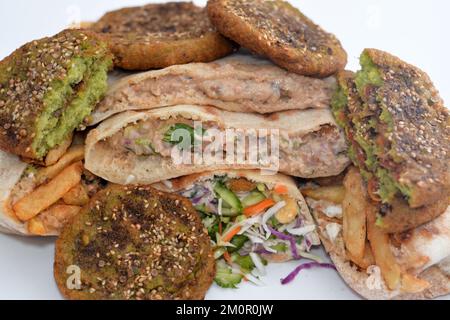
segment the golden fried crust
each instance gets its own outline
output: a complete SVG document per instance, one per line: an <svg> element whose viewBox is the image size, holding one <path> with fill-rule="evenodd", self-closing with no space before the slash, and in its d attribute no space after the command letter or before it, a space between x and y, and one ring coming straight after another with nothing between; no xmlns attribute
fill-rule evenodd
<svg viewBox="0 0 450 320"><path fill-rule="evenodd" d="M66 298L86 300L115 299L165 300L178 299L203 299L215 276L215 263L209 237L196 211L187 199L177 195L158 191L148 186L131 186L127 187L115 185L99 192L84 209L65 226L56 244L54 271L56 282L61 292ZM70 274L66 273L68 266L78 266L81 272L81 286L79 290L69 289L67 284Z"/></svg>
<svg viewBox="0 0 450 320"><path fill-rule="evenodd" d="M108 55L106 45L101 42L96 35L89 31L71 30L65 30L54 36L33 41L24 45L0 62L0 149L26 158L38 160L36 153L32 146L36 133L36 120L45 110L44 100L47 93L53 90L59 80L63 80L67 75L67 71L71 66L75 57L99 57Z"/></svg>
<svg viewBox="0 0 450 320"><path fill-rule="evenodd" d="M209 16L213 24L222 34L258 54L266 56L280 66L290 71L309 76L324 77L331 75L344 68L347 62L347 55L340 43L334 35L326 32L286 1L246 0L209 0L207 7Z"/></svg>
<svg viewBox="0 0 450 320"><path fill-rule="evenodd" d="M380 227L387 233L401 233L418 227L433 220L442 215L450 204L449 200L444 198L431 205L413 209L409 207L408 202L401 198L395 198L387 211L382 218ZM381 205L381 209L383 209L383 205Z"/></svg>
<svg viewBox="0 0 450 320"><path fill-rule="evenodd" d="M394 170L400 184L410 187L411 192L409 203L412 208L416 208L426 205L431 205L443 198L448 198L450 189L450 117L448 111L429 77L424 72L392 55L376 49L365 49L364 54L368 55L378 70L383 83L376 91L377 100L382 102L392 120L393 130L388 137L396 157L401 164ZM368 90L361 96L366 103L370 102L371 95Z"/></svg>
<svg viewBox="0 0 450 320"><path fill-rule="evenodd" d="M234 44L219 34L211 24L207 16L205 9L198 7L191 3L168 3L164 4L152 4L141 7L126 8L108 13L96 23L92 25L91 29L99 33L109 44L111 50L115 56L115 66L129 70L145 70L168 67L172 65L196 62L209 62L225 56L233 52L235 48Z"/></svg>
<svg viewBox="0 0 450 320"><path fill-rule="evenodd" d="M381 213L383 211L382 222L381 226L386 233L399 233L413 229L433 220L444 213L450 203L448 197L445 196L445 190L438 190L435 199L440 199L428 205L417 208L411 208L406 200L400 197L395 197L389 205L378 204ZM362 102L355 85L354 78L354 73L345 71L338 73L336 77L340 86L345 89L347 96L347 106L345 110L341 112L348 119L345 119L347 137L352 145L355 155L354 163L360 169L368 172L369 170L366 165L364 152L359 144L353 139L354 133L354 128L349 120L356 114L361 113L362 108ZM365 119L360 119L361 123Z"/></svg>

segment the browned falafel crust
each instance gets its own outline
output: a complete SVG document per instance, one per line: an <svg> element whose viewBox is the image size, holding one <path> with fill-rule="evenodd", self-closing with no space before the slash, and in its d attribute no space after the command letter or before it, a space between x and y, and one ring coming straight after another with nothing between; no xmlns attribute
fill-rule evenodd
<svg viewBox="0 0 450 320"><path fill-rule="evenodd" d="M125 8L107 13L99 21L92 25L91 29L99 33L109 43L111 51L115 54L115 66L129 70L145 70L163 68L173 65L195 62L209 62L225 56L233 52L236 46L217 32L210 22L204 8L198 7L191 3L180 3L173 2L162 4L151 4L140 7Z"/></svg>
<svg viewBox="0 0 450 320"><path fill-rule="evenodd" d="M222 34L254 52L267 57L280 66L290 71L303 75L321 77L327 77L344 68L347 62L347 55L338 39L333 35L326 32L297 9L287 2L278 0L273 1L259 0L210 0L207 5L208 13L212 23Z"/></svg>
<svg viewBox="0 0 450 320"><path fill-rule="evenodd" d="M113 185L97 194L78 216L66 225L56 243L54 274L59 289L66 298L84 300L115 299L169 300L174 299L203 299L214 278L215 272L215 264L209 237L196 211L188 200L178 195L161 192L147 186L123 186ZM69 276L66 272L67 268L74 265L81 269L81 290L70 290L66 285Z"/></svg>
<svg viewBox="0 0 450 320"><path fill-rule="evenodd" d="M446 210L450 204L449 199L442 199L430 205L417 208L410 208L405 198L395 197L390 205L380 205L381 219L379 225L386 233L394 234L395 233L400 233L414 229L435 219L442 215Z"/></svg>
<svg viewBox="0 0 450 320"><path fill-rule="evenodd" d="M377 140L383 138L384 155L380 160L383 167L389 170L399 184L409 189L408 200L410 207L415 208L434 204L442 199L448 200L450 193L450 114L439 94L428 75L420 69L405 62L395 56L377 49L367 49L363 52L366 62L365 68L375 69L381 81L377 84L369 83L361 84L357 76L356 81L362 100L375 115L379 115Z"/></svg>
<svg viewBox="0 0 450 320"><path fill-rule="evenodd" d="M366 116L371 115L363 109L363 102L357 90L355 82L355 73L348 71L338 73L336 77L340 86L346 95L346 104L334 110L335 116L340 124L345 130L348 141L352 149L352 159L354 163L366 176L370 174L370 170L367 165L367 156L359 143L355 139L358 134L367 136L367 139L375 141L375 137L371 136L369 121L371 119ZM379 214L379 226L387 233L401 233L418 227L435 219L445 212L450 202L448 197L442 197L436 201L428 205L415 208L410 207L407 200L401 194L397 194L388 204L377 203ZM359 128L355 128L355 122L359 124Z"/></svg>
<svg viewBox="0 0 450 320"><path fill-rule="evenodd" d="M43 148L44 141L35 141L38 137L46 135L51 128L39 128L39 118L44 117L51 119L47 123L57 120L53 125L57 125L71 105L81 94L93 96L86 101L91 111L106 89L106 70L101 69L103 64L107 69L112 66L112 57L105 43L100 40L93 32L76 30L64 30L56 35L27 43L0 62L0 149L30 159L40 161L45 156L44 152L53 147ZM89 83L90 78L95 77L96 72L103 73L103 79L98 80L101 85L95 87L96 92L94 96L89 90L96 84ZM80 67L78 61L84 61L84 70L73 70ZM84 110L74 115L74 119L83 115ZM52 107L54 111L49 112Z"/></svg>

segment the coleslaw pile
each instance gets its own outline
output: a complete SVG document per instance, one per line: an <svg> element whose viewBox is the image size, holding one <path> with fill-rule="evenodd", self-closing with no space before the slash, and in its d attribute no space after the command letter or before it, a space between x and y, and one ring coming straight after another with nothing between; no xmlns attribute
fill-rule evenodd
<svg viewBox="0 0 450 320"><path fill-rule="evenodd" d="M203 223L211 238L217 265L217 273L214 281L220 286L226 288L235 288L242 281L249 281L257 285L264 285L260 278L266 274L266 266L269 261L275 261L280 262L305 258L310 259L321 265L321 259L309 252L312 245L311 233L315 230L315 224L306 224L301 214L301 209L297 201L288 195L287 187L283 185L269 186L265 184L246 181L244 190L236 190L232 183L239 179L231 179L227 176L217 176L213 179L198 182L188 189L180 191L181 195L190 199L202 218ZM292 281L298 268L281 281L284 284Z"/></svg>

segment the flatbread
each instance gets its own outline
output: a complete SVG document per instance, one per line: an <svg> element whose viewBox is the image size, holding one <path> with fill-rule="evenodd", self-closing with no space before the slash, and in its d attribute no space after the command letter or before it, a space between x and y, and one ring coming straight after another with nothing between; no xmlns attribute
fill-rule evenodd
<svg viewBox="0 0 450 320"><path fill-rule="evenodd" d="M97 107L92 116L92 125L122 111L147 109L185 104L212 106L228 111L241 112L270 113L287 110L317 108L329 108L332 95L336 88L336 81L333 77L322 80L298 75L280 68L266 60L243 53L239 53L223 59L208 63L194 63L169 67L165 69L130 75L117 81L112 81L106 97Z"/></svg>
<svg viewBox="0 0 450 320"><path fill-rule="evenodd" d="M222 176L226 175L232 179L244 178L255 183L262 183L270 188L280 184L287 187L287 195L288 195L297 201L301 214L304 219L305 225L310 225L314 224L314 221L307 204L303 196L299 190L293 178L282 174L270 175L261 174L261 172L257 170L219 170L212 172L204 172L181 177L157 183L151 186L166 192L179 192L183 190L190 189L194 184L214 178L214 176ZM276 253L278 254L263 255L265 259L274 262L283 262L291 260L291 256L283 253ZM315 231L308 235L308 239L313 247L321 244L318 233Z"/></svg>
<svg viewBox="0 0 450 320"><path fill-rule="evenodd" d="M112 147L107 140L116 134L120 134L123 128L141 121L154 121L162 127L167 119L175 118L190 119L213 123L221 130L230 128L235 129L280 129L280 136L289 135L288 139L294 136L301 140L311 134L311 139L318 137L314 143L304 143L304 149L298 149L301 157L281 159L279 171L287 174L307 178L339 175L348 165L349 161L346 155L346 144L342 132L338 130L330 111L325 109L315 109L300 111L288 111L267 116L229 112L210 107L205 107L186 105L157 109L144 112L124 112L105 121L89 133L86 143L86 156L85 165L88 170L108 181L120 184L148 184L185 175L207 171L226 169L269 169L260 164L241 163L237 164L217 163L197 165L193 164L174 164L172 157L143 157L122 148ZM325 144L328 140L329 153ZM321 152L321 157L316 156Z"/></svg>
<svg viewBox="0 0 450 320"><path fill-rule="evenodd" d="M404 267L414 271L420 278L430 282L430 287L422 292L414 294L407 294L397 291L388 290L376 266L369 267L367 271L361 269L346 259L346 255L341 231L335 239L331 239L326 230L328 224L337 222L326 219L323 212L328 207L337 205L321 201L320 202L307 198L309 206L318 226L318 230L322 243L335 265L340 275L349 286L364 298L372 300L380 300L393 299L398 300L421 299L432 299L444 295L450 294L450 270L444 266L444 262L450 259L450 206L443 215L431 222L410 232L401 242L400 248L392 248L398 260Z"/></svg>
<svg viewBox="0 0 450 320"><path fill-rule="evenodd" d="M15 217L10 206L9 199L11 191L16 184L20 179L26 168L27 164L21 161L17 156L0 151L0 182L1 180L0 189L0 232L15 234L27 234L28 232L24 224Z"/></svg>

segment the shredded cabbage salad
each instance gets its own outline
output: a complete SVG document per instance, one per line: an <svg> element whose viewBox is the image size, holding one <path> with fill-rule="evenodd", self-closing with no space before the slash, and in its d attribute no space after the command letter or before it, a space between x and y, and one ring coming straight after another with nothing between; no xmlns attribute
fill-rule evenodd
<svg viewBox="0 0 450 320"><path fill-rule="evenodd" d="M314 225L306 224L302 217L297 201L289 196L285 185L269 186L245 181L245 188L233 186L237 179L232 179L227 176L217 176L210 180L198 182L188 189L180 191L181 195L190 199L202 218L203 223L211 238L217 266L215 281L219 286L226 288L234 288L243 281L248 281L257 285L264 285L261 279L266 273L266 266L269 260L285 261L290 260L299 260L303 258L321 262L320 258L309 253L311 246L310 235L315 229Z"/></svg>

